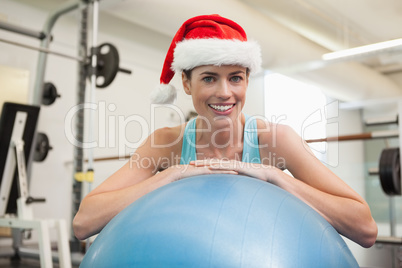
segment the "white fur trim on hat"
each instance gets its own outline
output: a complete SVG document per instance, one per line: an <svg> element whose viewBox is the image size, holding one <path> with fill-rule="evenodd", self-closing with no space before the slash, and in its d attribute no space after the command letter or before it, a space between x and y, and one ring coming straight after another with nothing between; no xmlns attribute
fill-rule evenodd
<svg viewBox="0 0 402 268"><path fill-rule="evenodd" d="M177 97L177 91L175 87L173 85L169 84L160 84L151 92L151 96L150 96L152 104L170 104L174 103Z"/></svg>
<svg viewBox="0 0 402 268"><path fill-rule="evenodd" d="M176 73L185 70L190 70L198 66L207 65L214 65L218 66L225 65L238 65L246 67L250 69L250 72L255 73L259 72L261 68L261 50L259 44L254 41L242 41L234 39L225 39L212 38L208 39L186 39L176 44L176 47L174 51L174 58L171 69Z"/></svg>

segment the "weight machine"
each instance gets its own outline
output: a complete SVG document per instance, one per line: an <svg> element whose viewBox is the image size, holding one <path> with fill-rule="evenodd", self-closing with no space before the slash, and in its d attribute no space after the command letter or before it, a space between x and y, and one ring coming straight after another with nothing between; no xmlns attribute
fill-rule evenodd
<svg viewBox="0 0 402 268"><path fill-rule="evenodd" d="M49 228L56 228L58 237L58 256L60 267L71 267L71 261L67 231L67 227L65 221L61 219L35 219L33 215L32 204L36 202L41 202L46 201L42 198L35 198L29 195L28 186L28 179L26 166L30 161L32 148L34 147L34 137L40 109L38 106L27 105L12 103L4 103L0 120L0 227L8 227L15 229L34 230L38 232L39 256L41 267L52 267L52 255L49 232ZM18 255L22 249L15 245L15 255Z"/></svg>

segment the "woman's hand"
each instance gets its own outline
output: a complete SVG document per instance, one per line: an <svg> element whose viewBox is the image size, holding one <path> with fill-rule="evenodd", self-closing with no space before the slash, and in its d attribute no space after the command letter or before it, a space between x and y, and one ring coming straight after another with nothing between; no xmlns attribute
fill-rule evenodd
<svg viewBox="0 0 402 268"><path fill-rule="evenodd" d="M231 171L235 173L252 177L265 181L272 182L277 172L276 168L272 166L255 163L249 163L232 160L208 159L206 160L201 160L191 161L189 165L200 168L203 167L215 172L218 171Z"/></svg>
<svg viewBox="0 0 402 268"><path fill-rule="evenodd" d="M188 165L175 165L168 168L169 171L173 173L171 177L170 176L171 181L174 181L189 177L200 175L209 174L228 174L237 175L238 173L237 171L230 169L213 169L209 167L211 166L205 165L201 165L197 166L197 165L190 164Z"/></svg>

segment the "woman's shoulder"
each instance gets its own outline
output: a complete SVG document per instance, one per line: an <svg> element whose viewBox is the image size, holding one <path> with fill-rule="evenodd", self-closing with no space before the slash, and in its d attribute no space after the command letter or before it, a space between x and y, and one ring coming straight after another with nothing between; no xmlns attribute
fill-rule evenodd
<svg viewBox="0 0 402 268"><path fill-rule="evenodd" d="M182 141L186 124L182 124L174 127L166 127L160 128L156 130L152 133L150 137L155 145L160 146L166 145L173 146L180 144L181 146L181 141Z"/></svg>
<svg viewBox="0 0 402 268"><path fill-rule="evenodd" d="M290 126L278 123L271 122L263 119L261 118L256 119L259 141L260 139L260 144L263 143L268 144L272 144L272 142L289 142L290 139L300 138L298 135Z"/></svg>
<svg viewBox="0 0 402 268"><path fill-rule="evenodd" d="M160 171L167 168L167 167L178 163L178 159L180 159L182 143L183 139L183 135L185 124L174 127L165 127L157 129L149 135L143 145L136 150L136 154L141 158L145 158L144 157L152 159L152 163L158 166L152 168Z"/></svg>
<svg viewBox="0 0 402 268"><path fill-rule="evenodd" d="M273 132L276 129L280 131L284 131L286 132L293 131L293 129L287 125L282 124L274 122L269 121L262 117L255 117L257 128L259 130L268 132L269 131Z"/></svg>

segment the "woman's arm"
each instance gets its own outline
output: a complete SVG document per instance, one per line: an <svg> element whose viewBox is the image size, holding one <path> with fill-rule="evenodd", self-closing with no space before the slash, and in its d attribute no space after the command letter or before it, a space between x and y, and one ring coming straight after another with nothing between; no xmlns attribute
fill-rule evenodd
<svg viewBox="0 0 402 268"><path fill-rule="evenodd" d="M169 169L154 175L147 170L132 170L128 163L82 199L79 210L75 216L73 222L73 229L76 236L80 240L85 239L101 231L106 224L117 214L130 204L142 196L168 183L166 178L174 176Z"/></svg>
<svg viewBox="0 0 402 268"><path fill-rule="evenodd" d="M276 174L271 176L271 181L283 189L291 193L309 205L319 213L341 234L364 247L370 247L375 243L377 235L377 227L371 215L370 210L366 202L359 196L346 194L338 195L332 191L325 191L325 189L318 189L300 180L295 179L281 170L277 170ZM346 193L348 186L337 185L337 187L343 187Z"/></svg>
<svg viewBox="0 0 402 268"><path fill-rule="evenodd" d="M78 239L84 239L97 233L116 215L127 206L142 196L166 184L175 179L172 170L166 170L156 174L159 169L157 160L161 158L166 154L166 150L160 149L161 150L154 149L151 143L155 139L161 144L166 144L167 140L166 130L158 130L153 133L147 139L137 150L127 163L83 198L78 211L73 220L73 229L75 234ZM175 163L169 163L170 166Z"/></svg>
<svg viewBox="0 0 402 268"><path fill-rule="evenodd" d="M364 199L316 158L306 143L289 126L278 125L274 134L276 135L276 142L275 146L271 146L270 151L275 154L277 158L282 158L287 168L294 177L294 178L283 172L277 169L273 172L271 171L267 180L276 185L291 193L308 204L319 213L341 234L349 238L364 247L371 247L375 242L377 235L377 226L371 215L370 208Z"/></svg>
<svg viewBox="0 0 402 268"><path fill-rule="evenodd" d="M142 145L125 165L87 195L82 201L79 209L73 221L73 229L75 234L78 239L85 239L101 231L110 220L126 207L139 198L156 189L177 180L188 177L197 175L215 173L222 173L237 174L232 171L212 171L206 167L197 167L186 165L177 165L180 158L176 156L173 160L171 155L177 156L177 148L171 145L167 146L152 146L151 141L155 144L170 144L178 138L166 129L161 129L152 134L153 138L148 138L146 142ZM156 173L163 168L166 170Z"/></svg>

